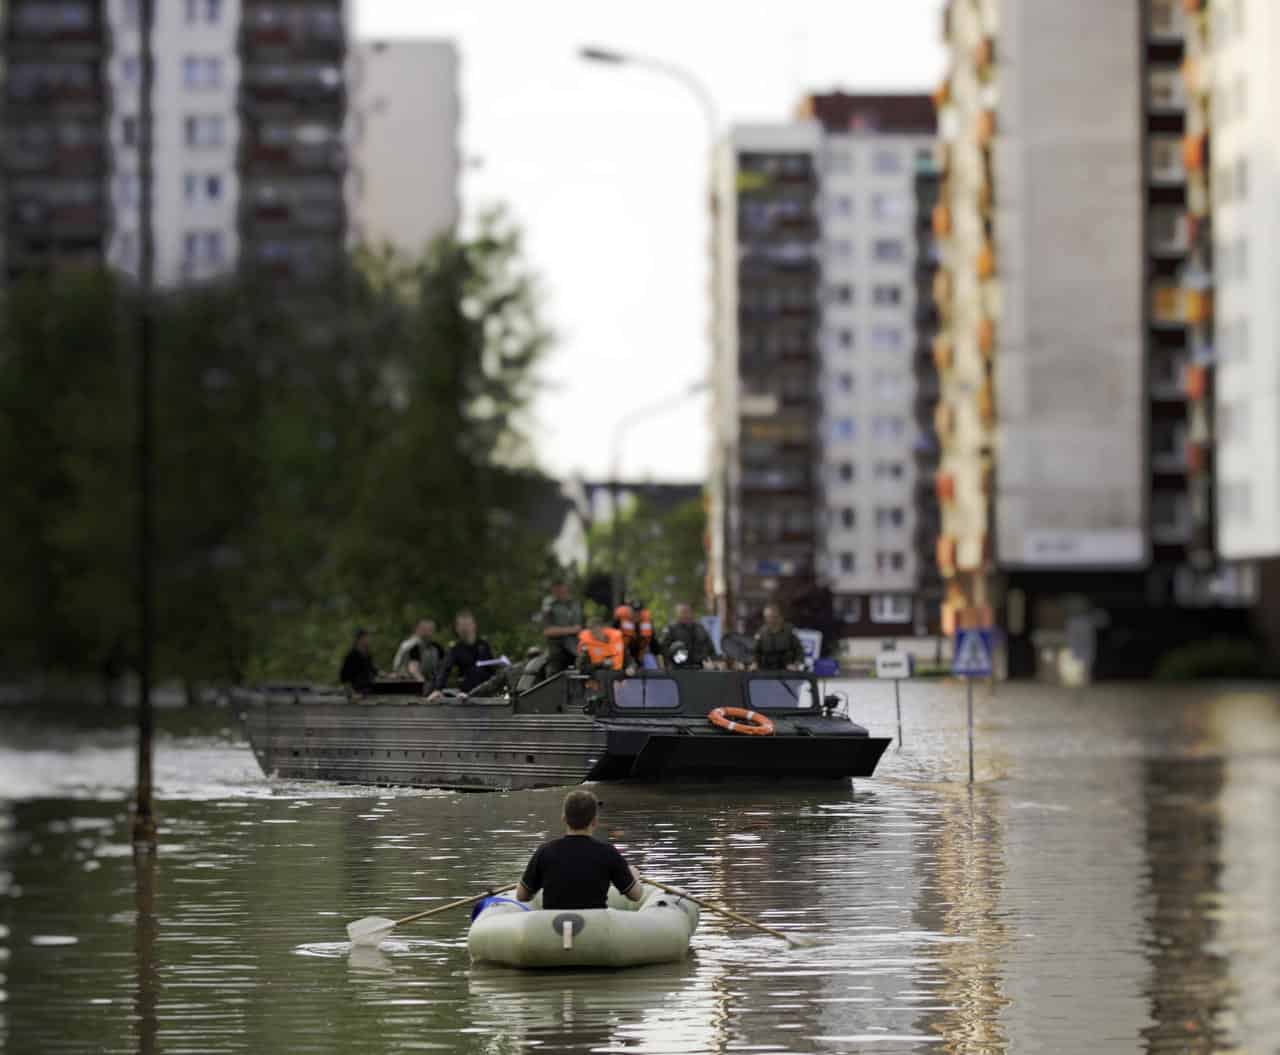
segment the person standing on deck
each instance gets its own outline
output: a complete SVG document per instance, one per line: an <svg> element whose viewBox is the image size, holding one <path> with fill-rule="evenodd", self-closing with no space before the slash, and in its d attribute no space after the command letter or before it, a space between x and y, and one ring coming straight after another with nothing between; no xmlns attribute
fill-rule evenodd
<svg viewBox="0 0 1280 1055"><path fill-rule="evenodd" d="M393 661L393 672L427 682L432 682L444 656L444 649L434 638L436 623L431 619L421 619L415 626L414 633L399 645Z"/></svg>
<svg viewBox="0 0 1280 1055"><path fill-rule="evenodd" d="M464 694L472 691L489 678L494 657L491 647L485 639L479 637L476 619L471 611L464 609L455 616L455 630L457 637L448 650L436 674L429 700L434 701L443 698L443 690L448 687L451 673L456 669L459 675L459 687Z"/></svg>
<svg viewBox="0 0 1280 1055"><path fill-rule="evenodd" d="M373 662L370 652L369 632L361 628L356 630L352 647L345 656L340 669L340 682L349 686L354 692L361 693L365 692L371 687L379 672Z"/></svg>
<svg viewBox="0 0 1280 1055"><path fill-rule="evenodd" d="M544 602L542 610L543 634L549 654L547 669L548 676L553 676L573 666L578 652L578 635L583 631L583 614L581 604L570 596L568 584L562 579L557 579L551 585L551 594Z"/></svg>
<svg viewBox="0 0 1280 1055"><path fill-rule="evenodd" d="M591 618L588 629L582 631L579 636L578 669L585 674L597 669L604 669L621 671L625 665L630 666L626 654L622 630L605 626L603 618L597 615Z"/></svg>
<svg viewBox="0 0 1280 1055"><path fill-rule="evenodd" d="M755 637L753 661L753 669L764 671L799 671L805 669L805 657L803 645L793 627L783 619L780 607L775 603L769 603L764 610L764 624Z"/></svg>
<svg viewBox="0 0 1280 1055"><path fill-rule="evenodd" d="M667 667L700 668L713 665L718 658L713 640L705 627L694 619L692 607L685 602L676 606L676 620L664 629L659 640L659 654Z"/></svg>
<svg viewBox="0 0 1280 1055"><path fill-rule="evenodd" d="M579 789L570 792L564 799L562 817L566 832L565 836L543 844L533 855L516 889L516 899L526 903L542 890L542 909L567 911L606 908L609 888L611 884L630 900L639 902L643 897L640 877L613 844L593 838L597 820L598 804L592 792Z"/></svg>

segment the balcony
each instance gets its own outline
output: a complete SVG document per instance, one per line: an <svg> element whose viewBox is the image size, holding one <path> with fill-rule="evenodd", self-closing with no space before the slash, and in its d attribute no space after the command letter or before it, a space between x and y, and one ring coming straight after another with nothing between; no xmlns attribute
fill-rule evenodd
<svg viewBox="0 0 1280 1055"><path fill-rule="evenodd" d="M1209 136L1205 133L1186 135L1182 141L1182 162L1184 170L1188 173L1202 173L1207 171L1209 164Z"/></svg>
<svg viewBox="0 0 1280 1055"><path fill-rule="evenodd" d="M996 345L996 335L994 321L988 317L984 317L979 320L976 334L979 351L988 362L993 358Z"/></svg>

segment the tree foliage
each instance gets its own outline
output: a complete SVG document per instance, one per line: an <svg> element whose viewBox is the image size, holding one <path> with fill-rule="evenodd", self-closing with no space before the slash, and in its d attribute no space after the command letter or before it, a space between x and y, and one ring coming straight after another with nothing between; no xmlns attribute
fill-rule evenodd
<svg viewBox="0 0 1280 1055"><path fill-rule="evenodd" d="M527 635L547 569L547 538L530 528L529 512L553 490L529 461L522 425L548 338L515 230L494 214L471 240L441 239L419 260L383 254L354 257L331 300L292 302L248 276L157 298L156 463L157 659L162 675L212 681L274 676L331 680L355 624L374 630L376 657L387 663L396 638L423 614L446 623L459 606L473 607L496 647L513 648ZM108 661L128 663L136 651L136 329L140 305L135 290L107 275L94 273L30 284L11 291L0 310L0 463L9 495L0 508L3 663L8 672L97 670Z"/></svg>

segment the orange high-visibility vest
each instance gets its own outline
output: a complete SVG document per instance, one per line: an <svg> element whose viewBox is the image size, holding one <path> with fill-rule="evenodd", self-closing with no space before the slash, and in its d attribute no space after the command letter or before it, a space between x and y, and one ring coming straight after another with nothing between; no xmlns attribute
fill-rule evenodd
<svg viewBox="0 0 1280 1055"><path fill-rule="evenodd" d="M605 641L598 640L590 629L582 630L579 635L579 653L587 653L593 666L606 666L619 671L623 668L624 652L622 632L613 628L604 628Z"/></svg>
<svg viewBox="0 0 1280 1055"><path fill-rule="evenodd" d="M629 648L636 635L637 630L632 610L629 605L619 605L614 612L614 616L617 628L621 632L625 645Z"/></svg>
<svg viewBox="0 0 1280 1055"><path fill-rule="evenodd" d="M640 645L639 650L642 655L651 647L654 636L654 630L650 611L645 607L636 614L637 633L640 639Z"/></svg>

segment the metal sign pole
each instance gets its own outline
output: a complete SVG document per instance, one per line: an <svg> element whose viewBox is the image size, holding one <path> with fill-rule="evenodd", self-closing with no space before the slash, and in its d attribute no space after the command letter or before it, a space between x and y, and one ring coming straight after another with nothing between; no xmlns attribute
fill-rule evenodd
<svg viewBox="0 0 1280 1055"><path fill-rule="evenodd" d="M967 692L968 743L969 776L968 781L971 786L974 781L974 759L973 736L973 677L966 678Z"/></svg>
<svg viewBox="0 0 1280 1055"><path fill-rule="evenodd" d="M897 715L898 739L898 748L900 749L902 745L902 722L900 700L900 680L894 679L895 706Z"/></svg>

